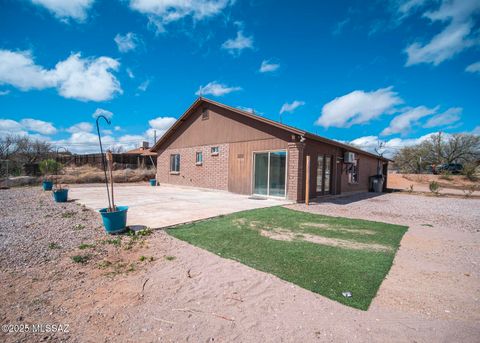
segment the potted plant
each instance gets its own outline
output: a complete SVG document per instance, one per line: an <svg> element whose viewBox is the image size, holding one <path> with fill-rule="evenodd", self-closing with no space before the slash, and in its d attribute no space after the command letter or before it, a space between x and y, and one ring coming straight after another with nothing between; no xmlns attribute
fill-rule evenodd
<svg viewBox="0 0 480 343"><path fill-rule="evenodd" d="M51 191L53 186L52 174L57 166L58 161L57 163L54 159L48 159L41 161L39 165L40 170L43 176L43 180L42 185L44 191Z"/></svg>
<svg viewBox="0 0 480 343"><path fill-rule="evenodd" d="M54 185L52 193L54 198L55 202L67 202L68 198L68 189L66 185L63 185L58 182L58 176L62 169L63 169L63 165L60 163L56 161L55 160L52 164L53 171L55 176L53 177L54 181Z"/></svg>
<svg viewBox="0 0 480 343"><path fill-rule="evenodd" d="M104 172L108 203L108 208L99 209L106 232L110 234L115 234L120 233L126 230L128 206L116 206L114 199L114 190L113 167L113 156L111 151L107 151L106 157L105 154L104 156L99 127L99 119L102 118L110 125L110 120L104 116L101 115L96 118L97 134L98 134L100 150L102 158L102 163ZM107 174L107 160L110 177L110 190Z"/></svg>

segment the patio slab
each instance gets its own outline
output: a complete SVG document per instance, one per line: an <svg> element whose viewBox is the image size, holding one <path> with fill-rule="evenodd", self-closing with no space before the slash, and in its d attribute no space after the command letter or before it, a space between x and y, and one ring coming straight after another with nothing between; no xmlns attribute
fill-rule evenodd
<svg viewBox="0 0 480 343"><path fill-rule="evenodd" d="M115 204L129 206L127 225L142 225L152 228L160 228L246 210L283 205L292 203L291 201L274 199L252 199L248 196L221 191L167 185L152 187L146 184L123 184L115 185ZM95 210L107 207L108 202L105 186L101 184L90 184L86 185L72 185L69 192L69 198Z"/></svg>

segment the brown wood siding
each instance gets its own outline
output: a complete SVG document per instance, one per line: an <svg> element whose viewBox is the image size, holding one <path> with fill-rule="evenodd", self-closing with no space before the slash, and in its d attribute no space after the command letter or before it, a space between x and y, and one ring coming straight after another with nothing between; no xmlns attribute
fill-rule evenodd
<svg viewBox="0 0 480 343"><path fill-rule="evenodd" d="M268 139L251 141L234 143L230 143L229 158L228 181L228 190L231 192L243 194L252 194L253 152L258 151L286 150L289 143L277 138L272 139Z"/></svg>
<svg viewBox="0 0 480 343"><path fill-rule="evenodd" d="M338 165L342 163L336 163L338 157L344 156L341 148L334 146L328 144L309 140L305 150L305 154L311 156L310 179L310 194L312 198L317 196L316 188L317 184L317 157L319 154L324 155L328 155L332 156L331 182L331 186L332 194L338 194L341 192L340 185L339 171L340 169Z"/></svg>
<svg viewBox="0 0 480 343"><path fill-rule="evenodd" d="M358 163L359 169L359 182L356 184L352 184L348 183L348 175L345 166L343 167L341 179L342 184L341 185L342 192L349 192L368 191L369 187L369 177L377 174L377 159L364 155L358 154L359 159ZM383 163L380 163L381 168Z"/></svg>
<svg viewBox="0 0 480 343"><path fill-rule="evenodd" d="M179 128L166 142L162 147L162 150L173 148L182 148L207 145L229 143L253 141L277 138L286 141L290 141L292 134L286 131L227 110L211 104L207 104L197 109L191 116L187 117L185 121ZM203 108L208 108L208 119L202 119L202 112Z"/></svg>

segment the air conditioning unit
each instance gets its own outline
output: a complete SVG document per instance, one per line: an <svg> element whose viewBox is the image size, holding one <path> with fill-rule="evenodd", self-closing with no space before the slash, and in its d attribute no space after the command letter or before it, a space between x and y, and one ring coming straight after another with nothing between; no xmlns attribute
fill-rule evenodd
<svg viewBox="0 0 480 343"><path fill-rule="evenodd" d="M351 152L345 152L344 155L344 163L352 164L356 162L356 157L355 153Z"/></svg>

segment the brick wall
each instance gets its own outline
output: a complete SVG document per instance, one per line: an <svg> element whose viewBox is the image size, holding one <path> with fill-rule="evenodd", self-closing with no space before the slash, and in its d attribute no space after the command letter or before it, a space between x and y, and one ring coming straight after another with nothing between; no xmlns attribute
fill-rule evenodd
<svg viewBox="0 0 480 343"><path fill-rule="evenodd" d="M295 201L304 201L304 185L303 187L304 179L304 151L305 143L288 143L288 169L287 176L288 174L287 187L287 199Z"/></svg>
<svg viewBox="0 0 480 343"><path fill-rule="evenodd" d="M217 144L215 145L210 145L186 148L170 149L158 152L157 179L160 183L163 183L223 190L228 190L228 178L229 144ZM170 154L180 154L180 170L179 174L174 174L170 173ZM196 152L203 152L203 164L200 166L196 165ZM211 148L215 146L219 146L219 154L215 156L211 155Z"/></svg>

